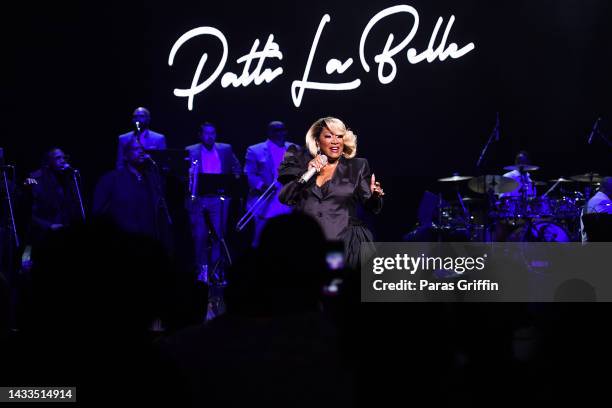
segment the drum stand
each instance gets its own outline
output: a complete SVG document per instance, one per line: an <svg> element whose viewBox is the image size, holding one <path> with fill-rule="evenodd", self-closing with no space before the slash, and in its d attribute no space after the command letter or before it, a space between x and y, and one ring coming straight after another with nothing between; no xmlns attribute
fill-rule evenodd
<svg viewBox="0 0 612 408"><path fill-rule="evenodd" d="M528 215L528 201L527 203L528 197L527 187L528 185L527 172L522 169L519 170L520 174L520 184L521 182L519 193L520 191L520 210L525 216ZM530 217L525 217L528 218Z"/></svg>
<svg viewBox="0 0 612 408"><path fill-rule="evenodd" d="M523 219L525 219L525 231L521 238L521 242L532 242L533 239L536 238L532 231L533 226L532 217L529 216L528 211L528 194L527 190L528 186L527 172L521 168L520 171L520 177L521 183L520 190L520 210L524 216Z"/></svg>
<svg viewBox="0 0 612 408"><path fill-rule="evenodd" d="M486 197L485 204L486 202L485 213L485 220L486 229L488 237L485 236L484 239L486 241L492 242L496 240L496 234L497 226L499 221L498 217L494 222L490 210L494 208L495 200L494 190L496 183L493 179L492 187L486 190L486 177L483 181L483 190L486 191Z"/></svg>
<svg viewBox="0 0 612 408"><path fill-rule="evenodd" d="M466 237L468 241L472 239L472 234L471 215L466 206L465 205L463 198L459 190L459 185L455 185L456 193L459 202L461 207L464 219L464 223L466 231L467 236Z"/></svg>

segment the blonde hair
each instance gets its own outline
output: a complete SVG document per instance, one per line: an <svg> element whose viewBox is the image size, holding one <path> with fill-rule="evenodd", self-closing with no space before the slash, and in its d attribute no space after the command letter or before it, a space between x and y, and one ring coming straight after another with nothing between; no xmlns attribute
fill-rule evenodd
<svg viewBox="0 0 612 408"><path fill-rule="evenodd" d="M344 146L342 155L348 159L355 158L357 150L356 135L349 129L345 125L341 120L333 117L325 117L314 122L309 129L306 135L306 145L311 155L315 156L318 152L318 140L322 131L326 128L335 134L343 137Z"/></svg>

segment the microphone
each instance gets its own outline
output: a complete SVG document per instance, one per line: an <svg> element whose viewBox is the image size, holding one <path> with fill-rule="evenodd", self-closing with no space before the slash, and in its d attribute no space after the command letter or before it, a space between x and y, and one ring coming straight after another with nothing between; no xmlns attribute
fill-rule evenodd
<svg viewBox="0 0 612 408"><path fill-rule="evenodd" d="M157 164L151 156L147 153L145 153L144 156L145 160L148 160L153 166L157 166Z"/></svg>
<svg viewBox="0 0 612 408"><path fill-rule="evenodd" d="M317 171L317 169L313 167L310 167L301 177L298 181L299 184L304 184L310 180L310 179ZM321 162L325 165L326 165L328 160L327 156L323 155L321 155Z"/></svg>
<svg viewBox="0 0 612 408"><path fill-rule="evenodd" d="M138 133L142 133L141 132L140 122L138 121L135 122L136 129Z"/></svg>
<svg viewBox="0 0 612 408"><path fill-rule="evenodd" d="M599 123L601 119L602 118L598 117L594 124L591 132L588 139L588 144L591 144L594 136L598 131L598 129Z"/></svg>

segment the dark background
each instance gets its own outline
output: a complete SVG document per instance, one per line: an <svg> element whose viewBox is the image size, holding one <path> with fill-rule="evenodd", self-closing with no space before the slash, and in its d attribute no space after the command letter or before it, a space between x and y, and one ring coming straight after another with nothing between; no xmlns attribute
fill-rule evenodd
<svg viewBox="0 0 612 408"><path fill-rule="evenodd" d="M451 14L457 18L448 39L461 47L472 41L477 48L460 59L409 64L403 51L395 57L398 69L394 82L383 86L378 81L373 56L381 50L389 32L394 32L398 43L409 31L413 19L405 13L381 21L372 32L365 52L372 71L364 73L358 57L359 38L367 22L382 9L402 2L373 1L361 4L345 1L274 2L136 1L117 3L97 2L25 3L6 17L2 32L6 78L2 101L1 142L9 162L17 164L20 178L38 166L43 152L57 144L73 157L73 166L81 168L89 192L100 175L114 166L118 134L129 130L131 113L137 106L147 106L152 113L152 129L166 134L169 147L180 148L196 142L197 124L206 119L218 125L219 141L231 143L242 163L246 146L264 140L267 122L280 119L288 125L291 140L302 144L306 130L315 119L328 115L340 117L358 134L359 155L368 158L387 194L386 207L375 227L379 240L395 240L414 225L417 205L424 189L441 190L435 180L456 171L470 175L503 173L502 167L511 164L518 149L528 150L541 170L532 177L543 180L593 171L610 174L610 150L599 138L590 146L586 142L595 118L603 116L602 129L609 131L612 60L611 2L607 1L410 1L420 14L419 30L410 46L424 51L438 16L444 18L439 39ZM221 54L218 42L201 38L190 41L180 49L173 68L166 64L171 46L184 32L199 26L213 26L224 32L229 44L229 58L224 70L239 74L243 68L234 61L249 51L256 37L263 43L272 32L284 56L281 65L274 59L263 67L282 66L285 73L267 85L221 89L220 79L195 98L193 111L187 111L187 99L173 96L173 88L188 88L202 51L210 54L202 77L208 76ZM290 91L292 81L301 78L314 35L323 14L330 13L331 21L324 29L310 75L312 81L348 81L360 77L362 86L354 91L306 91L300 109L293 106ZM490 147L483 170L474 168L481 150L495 124L496 111L501 113L501 140ZM324 70L328 58L351 59L355 62L343 76L328 76Z"/></svg>

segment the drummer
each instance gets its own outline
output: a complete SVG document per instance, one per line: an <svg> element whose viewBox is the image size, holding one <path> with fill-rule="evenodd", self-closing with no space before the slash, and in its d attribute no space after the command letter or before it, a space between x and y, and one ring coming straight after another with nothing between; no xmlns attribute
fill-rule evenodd
<svg viewBox="0 0 612 408"><path fill-rule="evenodd" d="M586 207L586 213L603 213L612 214L612 177L606 177L601 180L600 186L597 193L592 197L589 200Z"/></svg>
<svg viewBox="0 0 612 408"><path fill-rule="evenodd" d="M530 162L528 154L526 151L521 151L515 156L514 166L508 166L513 169L502 176L515 180L518 184L517 188L510 192L503 193L499 195L500 198L511 197L521 197L524 190L526 198L532 198L536 196L536 192L535 185L530 177L530 173L524 169L530 167ZM519 170L523 167L523 173Z"/></svg>
<svg viewBox="0 0 612 408"><path fill-rule="evenodd" d="M612 214L612 177L604 177L601 182L597 193L589 199L583 211L583 215L597 213ZM583 243L589 241L586 230L585 229L583 217L581 215L580 220L580 230L582 241Z"/></svg>

